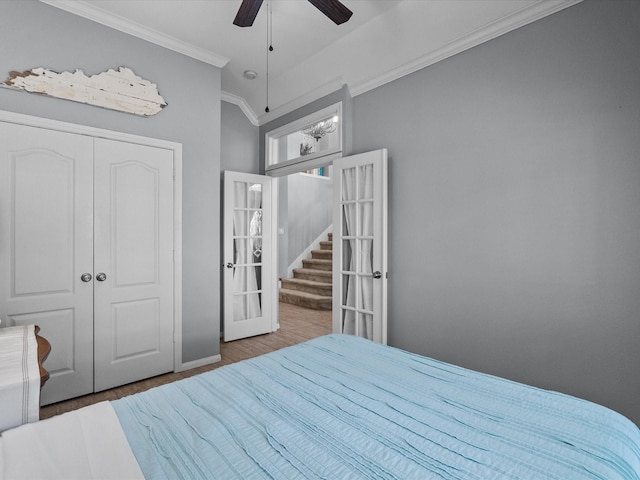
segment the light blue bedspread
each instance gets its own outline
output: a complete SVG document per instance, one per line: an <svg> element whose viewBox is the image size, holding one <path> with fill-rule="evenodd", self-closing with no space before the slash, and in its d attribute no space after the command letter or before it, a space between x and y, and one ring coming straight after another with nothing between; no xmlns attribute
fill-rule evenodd
<svg viewBox="0 0 640 480"><path fill-rule="evenodd" d="M353 479L540 479L571 480L575 479L640 480L640 430L628 419L604 407L566 395L546 391L464 369L351 336L330 335L112 402L137 460L147 479Z"/></svg>

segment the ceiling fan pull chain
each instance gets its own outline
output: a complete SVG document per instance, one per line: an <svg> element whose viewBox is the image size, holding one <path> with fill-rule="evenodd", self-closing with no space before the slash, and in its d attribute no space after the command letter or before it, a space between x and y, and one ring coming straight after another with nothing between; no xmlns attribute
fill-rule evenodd
<svg viewBox="0 0 640 480"><path fill-rule="evenodd" d="M271 3L267 2L268 13L267 22L267 38L268 48L266 60L266 105L265 112L269 114L269 53L273 51L272 40L272 12Z"/></svg>
<svg viewBox="0 0 640 480"><path fill-rule="evenodd" d="M273 26L272 9L272 5L269 1L268 3L269 19L269 27L268 25L269 34L268 32L269 38L269 51L273 51Z"/></svg>

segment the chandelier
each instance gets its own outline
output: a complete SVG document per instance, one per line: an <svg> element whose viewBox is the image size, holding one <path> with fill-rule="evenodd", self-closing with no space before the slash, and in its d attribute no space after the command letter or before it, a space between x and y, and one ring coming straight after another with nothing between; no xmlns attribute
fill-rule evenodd
<svg viewBox="0 0 640 480"><path fill-rule="evenodd" d="M335 132L337 127L337 116L330 119L320 122L302 130L303 134L313 137L317 141L318 141L327 134Z"/></svg>

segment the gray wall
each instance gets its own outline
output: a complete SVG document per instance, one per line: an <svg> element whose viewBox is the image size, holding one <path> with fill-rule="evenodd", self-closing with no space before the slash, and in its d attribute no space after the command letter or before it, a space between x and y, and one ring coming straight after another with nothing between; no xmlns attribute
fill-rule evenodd
<svg viewBox="0 0 640 480"><path fill-rule="evenodd" d="M640 148L640 1L587 1L353 99L353 137L355 153L386 147L390 152L389 173L389 344L478 370L589 399L613 408L640 424Z"/></svg>
<svg viewBox="0 0 640 480"><path fill-rule="evenodd" d="M0 88L0 109L15 112L183 143L183 361L187 362L219 354L219 250L220 198L219 194L220 150L220 69L211 66L35 1L0 1L0 76L8 76L9 71L43 67L58 71L81 69L88 75L127 65L138 75L155 83L169 105L155 117L145 118L77 103Z"/></svg>
<svg viewBox="0 0 640 480"><path fill-rule="evenodd" d="M229 170L246 173L259 173L260 168L259 161L259 128L251 123L237 105L222 101L221 106L221 171Z"/></svg>
<svg viewBox="0 0 640 480"><path fill-rule="evenodd" d="M333 183L331 179L299 174L293 174L279 179L279 216L278 220L279 228L284 228L284 234L279 235L278 253L279 257L278 268L278 276L286 278L288 266L306 249L314 242L317 238L332 222L332 201Z"/></svg>

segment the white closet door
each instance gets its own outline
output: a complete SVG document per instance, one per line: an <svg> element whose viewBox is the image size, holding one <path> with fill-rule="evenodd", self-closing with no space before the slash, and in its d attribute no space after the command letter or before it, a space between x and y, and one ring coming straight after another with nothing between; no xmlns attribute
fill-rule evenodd
<svg viewBox="0 0 640 480"><path fill-rule="evenodd" d="M173 151L152 147L96 138L95 149L95 378L95 390L99 391L153 376L173 370L173 327L174 323L173 286L174 273L173 250Z"/></svg>
<svg viewBox="0 0 640 480"><path fill-rule="evenodd" d="M53 346L45 366L52 376L42 390L42 405L93 392L93 282L90 278L93 274L93 139L89 137L0 122L0 317L2 326L36 324L41 327L41 333Z"/></svg>

